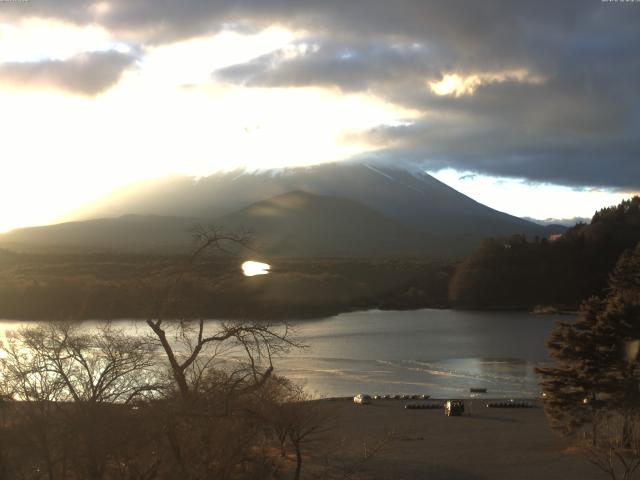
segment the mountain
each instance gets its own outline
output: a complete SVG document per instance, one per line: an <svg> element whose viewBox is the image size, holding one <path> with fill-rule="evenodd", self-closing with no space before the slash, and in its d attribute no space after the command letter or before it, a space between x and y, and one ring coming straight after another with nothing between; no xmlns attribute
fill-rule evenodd
<svg viewBox="0 0 640 480"><path fill-rule="evenodd" d="M142 184L117 192L71 215L73 221L53 226L21 229L0 236L0 246L18 249L44 247L163 252L182 251L190 246L188 229L197 223L220 225L228 229L242 226L255 231L255 240L265 254L299 256L346 256L427 254L433 256L455 256L467 254L485 237L518 234L546 237L565 229L557 226L546 227L491 209L454 190L421 170L378 166L353 162L343 162L304 168L292 168L251 173L241 172L221 173L197 180L185 177L175 177Z"/></svg>
<svg viewBox="0 0 640 480"><path fill-rule="evenodd" d="M564 227L569 228L581 223L589 223L592 219L585 217L559 218L555 218L537 219L530 217L521 217L524 219L540 225L555 228L559 227L560 228Z"/></svg>
<svg viewBox="0 0 640 480"><path fill-rule="evenodd" d="M398 167L378 166L355 162L341 162L302 168L290 168L249 173L236 171L216 174L196 180L190 177L171 177L121 190L73 214L71 220L118 216L128 214L147 214L212 218L219 217L272 197L293 191L303 191L314 194L346 198L363 204L410 228L438 235L470 235L477 238L489 235L506 235L517 233L545 235L547 231L539 225L489 208L458 192L421 170Z"/></svg>
<svg viewBox="0 0 640 480"><path fill-rule="evenodd" d="M302 191L294 191L259 202L215 220L199 218L128 215L113 219L101 219L64 223L56 225L18 229L0 236L0 245L21 250L70 251L75 249L85 251L169 252L186 252L192 247L192 237L189 231L196 224L209 224L222 225L228 230L250 229L253 233L253 248L257 254L296 256L369 256L425 254L429 251L428 236L420 234L390 219L370 208L348 199L310 194Z"/></svg>
<svg viewBox="0 0 640 480"><path fill-rule="evenodd" d="M200 223L202 219L182 217L167 217L151 215L127 215L117 218L97 219L84 221L68 222L54 225L22 228L0 235L0 245L5 248L18 250L58 252L79 251L116 251L161 253L183 251L191 245L192 237L189 231L195 224Z"/></svg>
<svg viewBox="0 0 640 480"><path fill-rule="evenodd" d="M255 247L258 252L267 252L273 255L300 256L356 256L403 255L425 253L427 249L426 239L416 232L355 201L336 197L316 195L300 191L294 191L271 198L217 219L216 223L231 229L250 227L255 233Z"/></svg>

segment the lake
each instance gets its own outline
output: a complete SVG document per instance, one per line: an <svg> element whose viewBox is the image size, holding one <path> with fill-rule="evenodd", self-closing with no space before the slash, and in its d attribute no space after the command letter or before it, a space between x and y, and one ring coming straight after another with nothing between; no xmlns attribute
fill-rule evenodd
<svg viewBox="0 0 640 480"><path fill-rule="evenodd" d="M357 393L426 394L436 397L468 397L470 388L487 388L487 397L530 397L538 395L539 389L534 371L536 366L549 360L544 343L556 320L570 321L574 317L555 315L537 315L515 312L489 312L423 309L414 311L372 311L347 313L324 319L293 322L297 337L310 348L292 353L275 361L276 372L304 384L309 391L320 396L349 396ZM132 331L146 332L146 325L140 321L120 321L116 323ZM28 322L0 321L0 332L16 328ZM87 327L95 322L84 322Z"/></svg>
<svg viewBox="0 0 640 480"><path fill-rule="evenodd" d="M545 341L557 319L567 321L573 317L555 315L545 316L514 312L488 312L426 309L414 311L372 311L342 314L328 319L295 323L300 337L310 345L310 350L301 354L293 354L278 363L284 374L306 384L307 388L323 396L351 395L358 392L375 393L423 393L441 397L468 397L470 387L487 388L488 395L497 397L536 396L539 392L534 370L537 365L549 360L545 346Z"/></svg>

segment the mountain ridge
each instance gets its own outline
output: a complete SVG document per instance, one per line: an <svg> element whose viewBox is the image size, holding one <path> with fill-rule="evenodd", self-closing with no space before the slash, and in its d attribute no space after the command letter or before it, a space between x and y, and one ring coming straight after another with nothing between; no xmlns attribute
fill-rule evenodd
<svg viewBox="0 0 640 480"><path fill-rule="evenodd" d="M388 244L388 255L412 255L418 252L434 256L459 256L470 252L483 238L521 234L544 237L564 230L560 226L546 227L494 210L460 193L421 170L356 162L345 162L250 173L237 171L221 173L195 180L187 177L164 179L145 183L104 199L70 216L74 220L96 221L95 216L103 215L98 223L86 225L97 231L71 231L79 225L69 222L50 227L44 240L38 229L25 229L0 236L0 244L12 243L7 239L26 241L29 235L40 235L37 243L90 244L104 248L112 238L111 248L160 249L181 243L187 223L216 223L222 226L236 226L242 216L250 224L247 208L261 202L272 202L274 198L294 192L305 197L314 208L306 214L317 217L314 223L298 214L296 222L306 221L305 229L317 229L316 237L324 237L324 244L335 243L332 248L321 248L315 238L298 234L299 242L289 242L292 254L309 255L324 251L326 255L350 251L352 255L372 253L381 254L379 245ZM338 227L351 232L349 223L357 223L359 215L370 219L370 225L360 227L375 233L366 238L353 232L341 241L331 237L332 230ZM276 235L291 237L294 232L278 232L277 222L272 217L270 226L263 217L259 220L263 235L269 236L268 249L285 254L277 244ZM122 227L128 214L141 225L128 224L121 233L108 232L108 227ZM329 198L338 203L331 214L318 206ZM354 219L336 223L347 212ZM377 237L386 240L369 245ZM406 238L402 241L396 233L401 231ZM116 226L114 216L121 219Z"/></svg>
<svg viewBox="0 0 640 480"><path fill-rule="evenodd" d="M338 197L316 195L298 190L273 197L217 219L217 223L231 229L247 227L254 229L258 252L264 251L274 255L297 256L355 256L362 254L370 256L423 254L428 251L426 236L421 235L373 210L355 201Z"/></svg>
<svg viewBox="0 0 640 480"><path fill-rule="evenodd" d="M334 257L347 256L426 255L429 249L428 236L414 231L357 202L343 198L317 195L302 191L293 191L258 202L216 219L127 214L120 217L69 222L48 226L20 228L0 236L0 246L30 250L47 247L64 251L78 248L83 250L141 252L157 253L161 252L180 253L188 252L192 247L191 229L197 225L217 225L229 230L252 230L254 243L251 250L256 254L283 256L317 256Z"/></svg>
<svg viewBox="0 0 640 480"><path fill-rule="evenodd" d="M108 196L67 217L67 220L111 217L132 213L177 216L216 217L225 215L259 201L292 191L301 190L314 194L334 196L352 199L377 210L391 218L410 224L414 228L436 233L433 229L436 225L441 233L467 233L471 231L489 235L519 233L541 233L540 225L490 208L464 195L417 168L408 169L403 166L376 165L370 162L338 162L305 167L297 167L249 172L239 170L217 173L197 180L191 177L166 177L153 182L145 182L119 191L117 195Z"/></svg>

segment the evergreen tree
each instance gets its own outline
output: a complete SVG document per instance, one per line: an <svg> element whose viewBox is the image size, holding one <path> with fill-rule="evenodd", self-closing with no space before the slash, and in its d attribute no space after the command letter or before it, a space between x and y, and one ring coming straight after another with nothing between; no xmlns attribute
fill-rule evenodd
<svg viewBox="0 0 640 480"><path fill-rule="evenodd" d="M597 442L598 423L605 417L617 416L621 426L620 437L624 445L631 445L631 424L640 413L640 363L638 353L640 349L640 244L633 250L622 255L610 277L608 293L605 298L593 297L583 303L577 320L572 324L559 322L552 332L547 344L555 365L538 369L544 396L545 410L553 428L569 435L582 428L591 427L593 443Z"/></svg>
<svg viewBox="0 0 640 480"><path fill-rule="evenodd" d="M640 242L634 251L628 250L623 253L610 276L609 280L610 294L624 297L627 301L634 302L640 302Z"/></svg>
<svg viewBox="0 0 640 480"><path fill-rule="evenodd" d="M593 442L596 440L597 425L601 410L604 407L601 394L604 389L605 376L600 359L599 347L602 342L595 327L598 318L604 307L602 300L595 296L583 303L578 319L572 324L559 321L550 336L547 345L551 356L555 361L555 366L539 368L538 372L542 377L541 385L543 390L545 409L552 427L568 436L586 425L591 425Z"/></svg>

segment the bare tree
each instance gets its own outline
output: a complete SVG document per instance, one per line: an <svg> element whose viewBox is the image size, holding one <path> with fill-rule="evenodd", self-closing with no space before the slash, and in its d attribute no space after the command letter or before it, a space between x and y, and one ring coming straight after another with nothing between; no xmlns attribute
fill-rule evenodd
<svg viewBox="0 0 640 480"><path fill-rule="evenodd" d="M182 317L178 319L167 318L168 313L174 310L173 305L182 303L181 288L186 277L209 251L228 252L229 246L247 248L250 243L250 233L246 231L228 232L218 227L205 228L199 225L193 229L195 245L194 252L177 270L162 298L158 299L146 322L158 341L167 358L175 384L182 399L187 400L191 397L206 369L214 365L210 360L219 350L233 351L243 358L230 373L229 391L234 395L245 394L263 385L273 372L273 357L299 345L291 337L291 331L287 324L275 325L265 321L240 321L216 324L213 332L206 332L205 319L192 316L188 305L182 305ZM171 329L175 340L171 341ZM203 362L202 356L209 358Z"/></svg>
<svg viewBox="0 0 640 480"><path fill-rule="evenodd" d="M286 325L273 325L267 322L235 322L214 324L215 331L210 333L205 332L205 319L199 319L174 323L159 319L146 321L159 341L169 363L173 377L181 397L187 401L201 384L201 380L207 368L217 364L212 361L219 356L219 352L234 353L242 357L244 361L238 361L229 373L229 391L236 395L244 394L262 386L272 373L274 368L272 361L274 356L286 352L289 348L299 346L296 342L290 338L290 328ZM172 329L174 334L174 342L168 334Z"/></svg>
<svg viewBox="0 0 640 480"><path fill-rule="evenodd" d="M92 479L102 479L124 450L123 446L134 438L128 428L137 418L130 405L136 400L158 396L165 386L154 361L153 352L145 340L129 336L107 324L96 332L83 333L78 327L61 323L50 323L34 328L26 328L10 334L2 348L4 354L0 362L4 386L15 403L12 408L20 421L15 424L31 437L31 447L35 446L40 455L32 457L23 468L31 468L36 472L44 468L49 479L66 478L72 470L78 475ZM130 433L126 438L121 438L124 432Z"/></svg>
<svg viewBox="0 0 640 480"><path fill-rule="evenodd" d="M231 249L248 246L250 236L247 232L229 233L217 227L205 228L198 226L194 231L195 244L194 253L183 263L178 265L163 295L153 306L146 322L156 343L166 358L175 388L175 401L166 402L164 432L173 463L172 475L185 479L209 476L220 479L254 477L258 468L265 477L273 466L270 459L257 453L261 426L255 417L231 414L246 408L252 401L251 394L259 391L270 379L274 371L273 358L299 346L292 337L290 327L285 323L276 325L266 321L209 322L200 316L197 305L191 304L186 286L193 275L206 268L205 257L211 251L228 253ZM178 312L180 318L172 318Z"/></svg>
<svg viewBox="0 0 640 480"><path fill-rule="evenodd" d="M18 381L14 393L22 392L19 398L23 399L30 394L40 395L45 393L55 397L42 400L96 403L122 403L127 404L140 397L155 393L165 387L158 375L152 348L144 338L130 336L108 323L101 326L97 331L82 332L79 327L69 323L51 322L35 328L25 328L8 336L8 346L5 351L12 362L2 361L9 370L21 367L31 369L33 375L8 377ZM40 389L33 385L27 390L24 380L40 382Z"/></svg>
<svg viewBox="0 0 640 480"><path fill-rule="evenodd" d="M288 414L290 418L290 424L287 432L289 440L294 449L296 457L296 466L294 476L294 480L299 480L301 475L303 460L303 448L307 445L320 441L331 428L332 413L325 408L317 401L312 401L308 396L301 394L299 400L289 404Z"/></svg>

